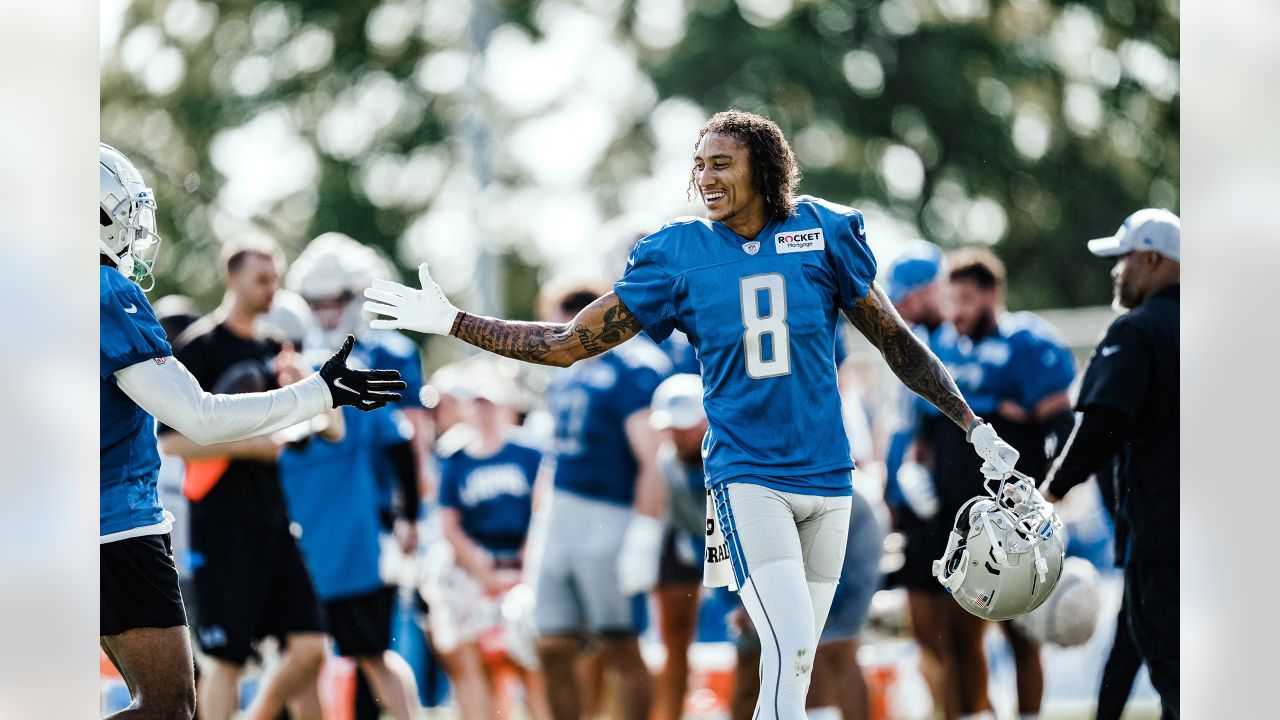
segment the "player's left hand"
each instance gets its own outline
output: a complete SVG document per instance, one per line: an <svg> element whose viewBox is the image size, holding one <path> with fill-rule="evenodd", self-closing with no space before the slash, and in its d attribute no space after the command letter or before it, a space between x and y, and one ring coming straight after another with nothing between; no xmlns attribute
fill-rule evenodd
<svg viewBox="0 0 1280 720"><path fill-rule="evenodd" d="M976 452L984 461L981 470L985 478L995 480L1002 480L1010 476L1013 471L1020 454L1017 450L1000 438L992 426L985 422L978 422L970 430L967 438L974 446Z"/></svg>
<svg viewBox="0 0 1280 720"><path fill-rule="evenodd" d="M348 367L346 362L354 344L354 336L348 335L342 347L324 363L318 373L330 390L334 408L347 404L366 412L383 407L388 403L401 401L400 391L408 386L400 378L400 372L391 369L373 370L356 369Z"/></svg>
<svg viewBox="0 0 1280 720"><path fill-rule="evenodd" d="M662 541L665 533L665 523L659 519L636 513L628 524L619 552L616 569L620 591L624 597L653 590L657 583L659 571Z"/></svg>
<svg viewBox="0 0 1280 720"><path fill-rule="evenodd" d="M439 286L430 275L427 264L423 262L419 267L420 291L391 281L378 279L373 281L372 286L364 290L364 296L367 300L363 305L364 310L375 315L384 316L369 321L372 329L406 329L430 334L449 335L460 311L450 303Z"/></svg>

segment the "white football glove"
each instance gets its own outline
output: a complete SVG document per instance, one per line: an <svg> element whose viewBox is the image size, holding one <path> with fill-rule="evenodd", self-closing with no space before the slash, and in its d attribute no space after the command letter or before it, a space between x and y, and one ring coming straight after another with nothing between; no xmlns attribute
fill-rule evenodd
<svg viewBox="0 0 1280 720"><path fill-rule="evenodd" d="M976 453L984 460L981 471L985 478L995 480L1003 480L1012 474L1019 456L1018 451L1000 438L990 424L983 422L976 422L970 429L967 439L974 445Z"/></svg>
<svg viewBox="0 0 1280 720"><path fill-rule="evenodd" d="M922 519L928 519L935 516L939 508L939 501L934 482L928 470L920 464L915 462L904 462L899 468L896 476L899 488L911 511L918 517Z"/></svg>
<svg viewBox="0 0 1280 720"><path fill-rule="evenodd" d="M635 513L628 524L619 553L616 568L619 589L623 596L628 596L649 591L656 586L658 578L662 543L665 532L665 523L655 518Z"/></svg>
<svg viewBox="0 0 1280 720"><path fill-rule="evenodd" d="M367 312L386 317L370 320L370 327L374 329L406 329L429 334L448 335L460 311L450 303L439 286L429 274L427 263L419 265L420 291L391 281L375 279L371 287L364 290L365 302L362 308Z"/></svg>

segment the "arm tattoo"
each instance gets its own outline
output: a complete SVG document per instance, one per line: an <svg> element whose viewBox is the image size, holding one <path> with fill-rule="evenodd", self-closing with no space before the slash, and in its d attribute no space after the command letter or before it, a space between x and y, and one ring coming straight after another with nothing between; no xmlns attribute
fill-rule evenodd
<svg viewBox="0 0 1280 720"><path fill-rule="evenodd" d="M500 355L538 364L566 366L578 360L599 355L635 335L642 329L638 320L614 293L609 293L591 304L568 324L541 323L509 321L460 313L450 334L477 347Z"/></svg>
<svg viewBox="0 0 1280 720"><path fill-rule="evenodd" d="M890 368L907 387L930 402L962 428L967 428L973 414L944 365L910 330L878 286L874 284L871 291L857 302L854 308L845 311L846 318L881 352Z"/></svg>
<svg viewBox="0 0 1280 720"><path fill-rule="evenodd" d="M552 351L551 336L555 334L556 326L536 323L507 321L464 313L460 314L452 334L467 343L496 354L533 363L550 364L547 360Z"/></svg>

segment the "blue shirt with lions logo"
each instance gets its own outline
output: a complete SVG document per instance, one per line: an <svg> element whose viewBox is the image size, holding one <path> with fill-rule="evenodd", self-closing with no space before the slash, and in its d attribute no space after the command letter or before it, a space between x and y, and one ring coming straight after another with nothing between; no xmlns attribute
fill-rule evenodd
<svg viewBox="0 0 1280 720"><path fill-rule="evenodd" d="M809 196L800 196L790 217L770 221L750 242L721 223L699 218L679 218L637 243L615 291L654 340L661 341L678 328L687 335L700 361L709 430L703 445L708 488L730 481L756 483L784 491L829 496L850 494L852 461L843 423L833 350L839 311L850 308L868 292L876 274L876 262L867 241L861 212Z"/></svg>

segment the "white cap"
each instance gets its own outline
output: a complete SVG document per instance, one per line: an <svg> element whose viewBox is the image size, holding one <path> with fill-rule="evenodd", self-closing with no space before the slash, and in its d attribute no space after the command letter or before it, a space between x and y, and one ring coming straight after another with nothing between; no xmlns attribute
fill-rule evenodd
<svg viewBox="0 0 1280 720"><path fill-rule="evenodd" d="M1088 241L1088 248L1095 255L1104 257L1115 256L1136 251L1154 251L1175 261L1180 261L1180 221L1178 216L1167 210L1148 208L1136 212L1129 216L1113 236Z"/></svg>
<svg viewBox="0 0 1280 720"><path fill-rule="evenodd" d="M650 422L655 429L675 428L680 429L692 428L702 422L706 417L702 399L702 382L697 374L677 374L666 379L657 387L652 398Z"/></svg>

